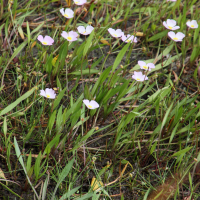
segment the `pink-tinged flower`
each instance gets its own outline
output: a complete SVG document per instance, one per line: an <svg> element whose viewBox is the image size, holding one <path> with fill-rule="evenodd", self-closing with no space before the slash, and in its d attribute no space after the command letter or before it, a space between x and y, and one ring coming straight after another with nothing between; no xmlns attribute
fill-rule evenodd
<svg viewBox="0 0 200 200"><path fill-rule="evenodd" d="M167 29L172 30L176 30L180 28L179 26L176 26L176 21L171 19L167 19L167 21L164 21L163 24Z"/></svg>
<svg viewBox="0 0 200 200"><path fill-rule="evenodd" d="M88 25L86 28L83 26L81 26L77 27L79 33L84 35L88 35L92 32L94 28L92 26Z"/></svg>
<svg viewBox="0 0 200 200"><path fill-rule="evenodd" d="M74 3L77 5L82 5L86 3L88 1L84 0L74 0Z"/></svg>
<svg viewBox="0 0 200 200"><path fill-rule="evenodd" d="M193 29L198 28L198 24L196 20L191 20L193 21L188 21L186 24L188 27Z"/></svg>
<svg viewBox="0 0 200 200"><path fill-rule="evenodd" d="M133 43L137 43L137 37L132 36L134 35L129 35L129 33L126 37L123 33L121 38L123 42L127 43L131 42L131 43L135 42Z"/></svg>
<svg viewBox="0 0 200 200"><path fill-rule="evenodd" d="M55 91L52 89L47 88L44 90L40 90L40 95L46 97L46 98L55 99L56 95Z"/></svg>
<svg viewBox="0 0 200 200"><path fill-rule="evenodd" d="M67 19L72 18L74 17L74 13L73 10L69 9L71 8L66 8L65 11L63 7L62 9L60 9L61 14L66 18L69 18Z"/></svg>
<svg viewBox="0 0 200 200"><path fill-rule="evenodd" d="M109 27L108 31L113 37L117 38L123 36L121 35L125 35L124 34L121 29L117 29L117 30L110 28Z"/></svg>
<svg viewBox="0 0 200 200"><path fill-rule="evenodd" d="M148 80L148 77L147 76L142 74L142 72L138 72L134 71L134 75L131 77L137 81L140 81L141 82L145 80Z"/></svg>
<svg viewBox="0 0 200 200"><path fill-rule="evenodd" d="M181 42L185 36L186 35L181 32L176 33L176 35L173 31L169 31L171 32L168 32L168 36L173 40L176 42Z"/></svg>
<svg viewBox="0 0 200 200"><path fill-rule="evenodd" d="M99 105L96 101L92 100L90 101L85 99L84 101L83 99L83 103L87 106L87 108L91 109L95 109L99 107Z"/></svg>
<svg viewBox="0 0 200 200"><path fill-rule="evenodd" d="M44 45L51 45L55 42L54 41L50 36L45 36L44 39L42 35L40 35L36 38Z"/></svg>
<svg viewBox="0 0 200 200"><path fill-rule="evenodd" d="M70 42L75 41L76 41L78 36L78 34L76 32L72 31L68 32L64 31L61 33L62 37L63 37L69 41L72 41Z"/></svg>
<svg viewBox="0 0 200 200"><path fill-rule="evenodd" d="M143 61L138 61L138 66L139 64L140 68L146 70L151 71L152 68L155 68L155 65L153 63L149 63L147 64Z"/></svg>

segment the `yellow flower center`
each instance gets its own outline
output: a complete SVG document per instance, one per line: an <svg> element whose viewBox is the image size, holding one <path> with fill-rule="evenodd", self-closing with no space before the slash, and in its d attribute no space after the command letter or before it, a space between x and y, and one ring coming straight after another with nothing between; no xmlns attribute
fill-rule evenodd
<svg viewBox="0 0 200 200"><path fill-rule="evenodd" d="M66 17L68 17L68 15L66 14L63 15Z"/></svg>
<svg viewBox="0 0 200 200"><path fill-rule="evenodd" d="M87 106L90 108L92 108L92 106L90 105Z"/></svg>
<svg viewBox="0 0 200 200"><path fill-rule="evenodd" d="M80 2L78 1L74 2L77 4Z"/></svg>
<svg viewBox="0 0 200 200"><path fill-rule="evenodd" d="M45 42L42 42L42 44L47 45L47 42L43 41Z"/></svg>
<svg viewBox="0 0 200 200"><path fill-rule="evenodd" d="M49 98L50 98L50 95L47 94L46 97Z"/></svg>
<svg viewBox="0 0 200 200"><path fill-rule="evenodd" d="M68 40L72 40L72 37L68 36L67 38Z"/></svg>
<svg viewBox="0 0 200 200"><path fill-rule="evenodd" d="M128 42L132 41L128 39L127 42Z"/></svg>
<svg viewBox="0 0 200 200"><path fill-rule="evenodd" d="M191 25L192 29L194 26L195 25Z"/></svg>
<svg viewBox="0 0 200 200"><path fill-rule="evenodd" d="M144 69L148 69L148 66L143 66Z"/></svg>
<svg viewBox="0 0 200 200"><path fill-rule="evenodd" d="M118 37L117 34L114 34L115 37Z"/></svg>
<svg viewBox="0 0 200 200"><path fill-rule="evenodd" d="M136 78L136 80L140 81L140 78Z"/></svg>
<svg viewBox="0 0 200 200"><path fill-rule="evenodd" d="M176 37L172 38L175 40L178 40L178 38Z"/></svg>
<svg viewBox="0 0 200 200"><path fill-rule="evenodd" d="M169 29L173 29L171 28L173 27L169 26L168 25Z"/></svg>

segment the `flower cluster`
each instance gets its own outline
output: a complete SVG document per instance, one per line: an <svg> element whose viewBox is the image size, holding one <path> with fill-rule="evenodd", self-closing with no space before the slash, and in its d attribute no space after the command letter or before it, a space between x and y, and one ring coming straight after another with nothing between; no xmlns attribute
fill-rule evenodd
<svg viewBox="0 0 200 200"><path fill-rule="evenodd" d="M78 35L75 31L71 31L69 32L63 31L60 35L69 41L72 42L77 40L78 36ZM83 35L88 35L92 32L94 28L90 25L89 24L86 28L83 26L81 26L77 27L78 32ZM61 7L60 12L65 18L69 19L74 17L74 11L72 9L68 8L65 9ZM45 36L44 39L42 35L39 35L37 39L44 45L52 45L54 42L53 38L49 37L51 36ZM86 3L88 1L84 0L74 0L74 3L77 5L82 5Z"/></svg>
<svg viewBox="0 0 200 200"><path fill-rule="evenodd" d="M185 36L186 35L181 32L175 33L174 30L177 30L181 27L177 26L177 25L175 20L171 19L168 19L162 23L169 30L168 35L170 38L176 42L181 42ZM149 71L150 71L156 66L152 63L148 63L139 60L138 63L139 67L147 72L145 73L139 72L134 71L134 75L131 77L137 81L142 82L146 80L148 80L147 73ZM129 35L131 34L125 35L124 32L120 29L116 29L109 28L108 31L114 38L120 38L123 42L128 43L137 43L137 39L138 38L133 35ZM73 31L68 31L70 32L62 31L61 36L70 42L76 41L79 36L77 32ZM56 95L55 91L53 89L47 88L44 90L40 90L40 95L46 97L46 98L55 99ZM90 25L89 25L85 27L83 26L78 26L77 29L80 34L85 35L90 35L94 28ZM44 45L51 45L55 42L54 41L50 36L45 36L39 35L37 39ZM74 17L74 12L72 9L68 8L65 9L61 7L60 12L65 18L70 19ZM83 102L89 110L90 109L95 109L99 107L99 105L96 101L92 100L90 101L84 98ZM186 24L188 27L193 29L198 28L198 25L196 20L191 20L193 21L188 21ZM86 3L88 1L84 0L73 0L75 5L82 5ZM175 2L177 0L166 0Z"/></svg>
<svg viewBox="0 0 200 200"><path fill-rule="evenodd" d="M181 32L176 33L172 31L170 31L169 33L168 31L168 36L173 40L176 42L181 42L185 36L186 35ZM172 19L167 19L167 21L164 21L163 24L167 29L172 30L176 30L180 28L179 26L176 26L176 21ZM186 24L188 27L193 29L198 28L198 25L196 20L191 20L193 21L188 21Z"/></svg>
<svg viewBox="0 0 200 200"><path fill-rule="evenodd" d="M120 29L114 30L116 29L109 28L108 31L113 37L117 38L121 38L123 42L127 43L131 42L131 43L135 42L133 43L137 43L137 37L134 36L129 34L126 36L124 34L122 30Z"/></svg>
<svg viewBox="0 0 200 200"><path fill-rule="evenodd" d="M141 69L143 69L147 71L151 71L151 69L155 68L155 65L152 63L147 63L143 61L138 61L138 65L139 65ZM131 77L137 81L142 82L145 80L148 80L148 77L147 76L142 74L142 72L135 72L134 70L134 75Z"/></svg>

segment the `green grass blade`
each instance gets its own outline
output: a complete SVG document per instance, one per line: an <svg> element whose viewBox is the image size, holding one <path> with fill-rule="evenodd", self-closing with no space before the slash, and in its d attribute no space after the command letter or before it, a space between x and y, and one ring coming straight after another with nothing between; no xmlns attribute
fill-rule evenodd
<svg viewBox="0 0 200 200"><path fill-rule="evenodd" d="M56 186L54 190L54 192L52 196L51 200L54 200L55 199L55 195L58 188L61 183L65 178L67 176L73 165L75 158L74 158L70 161L69 162L65 167L61 173L59 177L59 179Z"/></svg>
<svg viewBox="0 0 200 200"><path fill-rule="evenodd" d="M14 102L12 103L0 112L0 116L1 116L7 113L17 106L18 104L30 96L36 89L36 87L33 88L20 97Z"/></svg>
<svg viewBox="0 0 200 200"><path fill-rule="evenodd" d="M123 58L130 45L130 43L127 43L121 50L117 56L115 60L113 65L112 72L114 72L114 71L118 66Z"/></svg>
<svg viewBox="0 0 200 200"><path fill-rule="evenodd" d="M25 173L28 181L34 192L37 198L39 198L38 194L37 193L30 180L27 174L26 168L25 167L22 157L18 144L16 139L14 136L14 142L16 155L19 161L22 166Z"/></svg>

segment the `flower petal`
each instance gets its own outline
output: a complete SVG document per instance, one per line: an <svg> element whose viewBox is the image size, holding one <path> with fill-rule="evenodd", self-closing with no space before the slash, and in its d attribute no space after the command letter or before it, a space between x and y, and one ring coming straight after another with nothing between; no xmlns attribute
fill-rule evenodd
<svg viewBox="0 0 200 200"><path fill-rule="evenodd" d="M81 33L81 34L85 32L85 27L84 26L81 26L77 27L79 33Z"/></svg>
<svg viewBox="0 0 200 200"><path fill-rule="evenodd" d="M172 28L172 30L176 30L180 28L179 26L175 26Z"/></svg>
<svg viewBox="0 0 200 200"><path fill-rule="evenodd" d="M46 94L44 90L40 90L40 95L46 97Z"/></svg>
<svg viewBox="0 0 200 200"><path fill-rule="evenodd" d="M99 107L99 105L96 101L92 100L91 99L90 103L93 107L94 109Z"/></svg>
<svg viewBox="0 0 200 200"><path fill-rule="evenodd" d="M86 32L91 33L92 32L94 28L90 25L86 27Z"/></svg>
<svg viewBox="0 0 200 200"><path fill-rule="evenodd" d="M65 8L61 8L60 11L63 16L65 14L64 9Z"/></svg>
<svg viewBox="0 0 200 200"><path fill-rule="evenodd" d="M126 39L127 41L127 37L123 34L121 38L123 40L121 41L127 42Z"/></svg>
<svg viewBox="0 0 200 200"><path fill-rule="evenodd" d="M115 30L111 28L109 28L108 31L111 35L114 34L115 34Z"/></svg>
<svg viewBox="0 0 200 200"><path fill-rule="evenodd" d="M44 39L48 44L48 45L52 45L53 42L54 44L54 40L49 36L45 36Z"/></svg>
<svg viewBox="0 0 200 200"><path fill-rule="evenodd" d="M68 36L68 33L65 31L64 30L61 34L61 36L65 38L66 40Z"/></svg>
<svg viewBox="0 0 200 200"><path fill-rule="evenodd" d="M83 102L86 106L87 105L89 104L89 100L85 99L84 98Z"/></svg>
<svg viewBox="0 0 200 200"><path fill-rule="evenodd" d="M72 31L70 31L69 34L69 36L78 37L78 34L76 32Z"/></svg>
<svg viewBox="0 0 200 200"><path fill-rule="evenodd" d="M172 38L176 37L175 33L173 31L169 31L171 32L168 32L168 35L171 39Z"/></svg>
<svg viewBox="0 0 200 200"><path fill-rule="evenodd" d="M163 25L168 29L169 28L165 20L163 23Z"/></svg>
<svg viewBox="0 0 200 200"><path fill-rule="evenodd" d="M42 43L44 41L43 37L44 36L40 35L36 38Z"/></svg>
<svg viewBox="0 0 200 200"><path fill-rule="evenodd" d="M177 38L182 40L185 36L186 35L181 32L179 32L176 34Z"/></svg>
<svg viewBox="0 0 200 200"><path fill-rule="evenodd" d="M117 29L116 32L116 34L119 36L117 37L121 37L123 34L123 33L121 29Z"/></svg>
<svg viewBox="0 0 200 200"><path fill-rule="evenodd" d="M147 64L143 61L138 61L138 65L140 65L140 67L146 66Z"/></svg>
<svg viewBox="0 0 200 200"><path fill-rule="evenodd" d="M147 66L148 66L148 70L151 71L151 69L155 68L155 65L152 63L148 63Z"/></svg>
<svg viewBox="0 0 200 200"><path fill-rule="evenodd" d="M172 27L176 26L176 21L172 19L167 19L167 25Z"/></svg>

